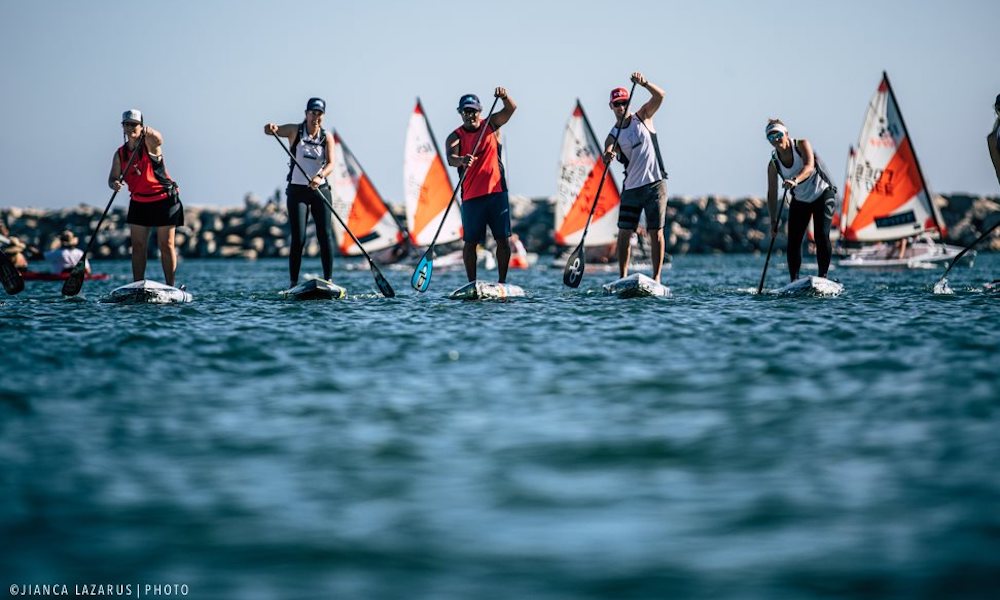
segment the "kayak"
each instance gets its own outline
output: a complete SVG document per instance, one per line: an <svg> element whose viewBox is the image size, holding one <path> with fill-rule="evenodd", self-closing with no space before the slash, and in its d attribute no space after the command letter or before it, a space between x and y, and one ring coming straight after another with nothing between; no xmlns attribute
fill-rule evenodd
<svg viewBox="0 0 1000 600"><path fill-rule="evenodd" d="M63 281L69 278L70 272L63 272L59 273L45 272L24 271L20 274L25 281ZM91 273L84 276L84 280L108 280L111 276L106 273Z"/></svg>

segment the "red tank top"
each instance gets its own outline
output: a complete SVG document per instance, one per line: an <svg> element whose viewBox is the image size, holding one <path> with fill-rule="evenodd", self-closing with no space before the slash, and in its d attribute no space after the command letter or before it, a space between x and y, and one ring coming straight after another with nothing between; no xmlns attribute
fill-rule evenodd
<svg viewBox="0 0 1000 600"><path fill-rule="evenodd" d="M168 197L168 189L176 184L170 178L165 167L165 162L162 158L158 163L154 163L151 159L146 148L142 148L124 175L124 181L128 186L131 196L131 200L135 202L153 202L162 200ZM120 164L123 170L128 163L132 153L125 144L118 151Z"/></svg>
<svg viewBox="0 0 1000 600"><path fill-rule="evenodd" d="M504 173L504 168L500 159L500 146L496 133L496 128L484 121L479 128L470 132L463 127L456 128L455 132L459 141L459 155L463 156L472 153L475 144L483 127L490 127L480 143L476 156L477 160L471 166L462 183L462 195L463 201L467 201L490 194L507 190Z"/></svg>

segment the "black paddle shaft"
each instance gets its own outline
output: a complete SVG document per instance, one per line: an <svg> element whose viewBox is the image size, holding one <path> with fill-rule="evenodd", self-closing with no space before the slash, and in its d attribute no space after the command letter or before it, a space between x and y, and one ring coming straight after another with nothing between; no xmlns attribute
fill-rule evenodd
<svg viewBox="0 0 1000 600"><path fill-rule="evenodd" d="M770 259L777 236L777 231L780 226L780 224L787 198L788 190L786 189L782 197L781 203L775 229L771 239L759 285L757 291L758 295L762 293L769 264Z"/></svg>
<svg viewBox="0 0 1000 600"><path fill-rule="evenodd" d="M965 254L991 234L1000 224L1000 219L995 224L982 234L971 244L962 250L952 261L941 278L942 281L951 270Z"/></svg>
<svg viewBox="0 0 1000 600"><path fill-rule="evenodd" d="M333 215L359 248L369 263L375 277L378 286L383 295L390 298L395 296L395 292L375 264L373 259L365 249L360 241L350 229L334 208L332 204L318 189L312 190L319 196L328 207ZM276 133L271 134L290 158L293 164L308 181L309 177L289 149Z"/></svg>

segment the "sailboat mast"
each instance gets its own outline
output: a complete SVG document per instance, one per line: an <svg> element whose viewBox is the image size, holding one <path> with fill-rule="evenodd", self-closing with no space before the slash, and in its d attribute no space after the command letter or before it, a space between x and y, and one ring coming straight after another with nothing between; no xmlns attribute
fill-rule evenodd
<svg viewBox="0 0 1000 600"><path fill-rule="evenodd" d="M938 211L934 205L932 196L923 174L921 165L916 153L915 146L906 126L901 107L897 100L890 82L886 71L883 71L883 80L886 85L891 101L895 105L905 137L909 141L910 147L922 186L927 195L931 216L934 220L939 232L944 232L946 229L938 219ZM942 234L942 241L945 236Z"/></svg>

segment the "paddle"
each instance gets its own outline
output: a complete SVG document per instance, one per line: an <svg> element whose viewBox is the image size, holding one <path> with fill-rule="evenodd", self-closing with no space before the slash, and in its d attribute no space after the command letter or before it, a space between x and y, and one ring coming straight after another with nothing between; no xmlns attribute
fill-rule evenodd
<svg viewBox="0 0 1000 600"><path fill-rule="evenodd" d="M91 235L83 254L64 283L61 291L62 295L69 297L79 294L82 288L85 276L86 260L102 224L108 213L120 188L114 191L97 225ZM125 174L132 165L140 150L145 145L144 132L140 137L125 168L121 170L120 174L116 181L120 183L124 180Z"/></svg>
<svg viewBox="0 0 1000 600"><path fill-rule="evenodd" d="M768 251L760 281L757 291L758 295L762 293L769 264L769 262L777 235L776 233L771 238ZM788 189L785 189L782 198L775 230L776 231L780 224L788 193Z"/></svg>
<svg viewBox="0 0 1000 600"><path fill-rule="evenodd" d="M0 249L0 280L6 292L12 296L24 290L25 283L20 273L16 268L10 258Z"/></svg>
<svg viewBox="0 0 1000 600"><path fill-rule="evenodd" d="M940 286L946 285L946 276L950 271L966 253L992 233L1000 224L1000 219L996 223L981 235L971 244L962 250L951 262L944 273L934 287L934 289L940 289Z"/></svg>
<svg viewBox="0 0 1000 600"><path fill-rule="evenodd" d="M585 256L584 243L593 216L596 209L605 180L612 161L608 160L605 165L579 244L570 256L564 269L563 280L564 285L576 289L581 283L585 265ZM626 117L637 82L633 81L624 112ZM612 148L616 148L621 131L620 125L617 129Z"/></svg>
<svg viewBox="0 0 1000 600"><path fill-rule="evenodd" d="M437 239L442 229L452 205L469 169L465 168L461 173L448 204L430 244L428 248L422 256L411 278L411 286L419 292L424 292L428 289L433 269L433 250ZM483 129L480 133L470 154L475 155L486 131L489 127L489 122L500 97L495 97L490 110L484 122Z"/></svg>
<svg viewBox="0 0 1000 600"><path fill-rule="evenodd" d="M329 208L333 215L359 248L364 256L368 261L377 286L382 295L388 298L393 298L395 294L394 290L378 268L371 257L364 248L358 239L338 214L330 202L318 189L312 190L318 195ZM283 141L274 132L272 135L290 158L295 167L300 171L307 180L310 179L308 175L297 161Z"/></svg>

